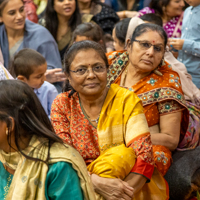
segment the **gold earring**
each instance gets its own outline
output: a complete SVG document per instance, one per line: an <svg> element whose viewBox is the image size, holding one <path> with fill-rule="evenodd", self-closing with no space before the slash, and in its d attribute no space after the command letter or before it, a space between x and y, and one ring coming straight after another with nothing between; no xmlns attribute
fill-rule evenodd
<svg viewBox="0 0 200 200"><path fill-rule="evenodd" d="M162 62L162 66L165 65L165 61L163 57Z"/></svg>
<svg viewBox="0 0 200 200"><path fill-rule="evenodd" d="M6 128L6 135L8 135L8 128Z"/></svg>
<svg viewBox="0 0 200 200"><path fill-rule="evenodd" d="M158 68L154 69L156 70L153 70L154 73L159 76L163 76L163 75L159 70L158 72Z"/></svg>

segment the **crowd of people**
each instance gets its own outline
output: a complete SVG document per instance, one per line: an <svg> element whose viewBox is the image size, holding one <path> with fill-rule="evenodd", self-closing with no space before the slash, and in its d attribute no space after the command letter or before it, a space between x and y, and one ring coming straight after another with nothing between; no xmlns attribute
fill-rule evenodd
<svg viewBox="0 0 200 200"><path fill-rule="evenodd" d="M200 200L200 36L200 0L11 0L0 0L0 178L0 199L11 200L39 200L43 199L52 200L170 200Z"/></svg>

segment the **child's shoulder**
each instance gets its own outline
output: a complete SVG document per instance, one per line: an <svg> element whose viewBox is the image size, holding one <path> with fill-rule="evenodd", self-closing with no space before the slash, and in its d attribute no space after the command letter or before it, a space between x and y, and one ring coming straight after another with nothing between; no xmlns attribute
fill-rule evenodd
<svg viewBox="0 0 200 200"><path fill-rule="evenodd" d="M58 94L56 87L52 84L46 81L45 80L43 84L40 88L40 90L48 92L47 91L55 92L55 90Z"/></svg>
<svg viewBox="0 0 200 200"><path fill-rule="evenodd" d="M49 89L55 88L56 90L56 87L52 84L46 81L44 81L43 85L40 87L47 88L51 88Z"/></svg>

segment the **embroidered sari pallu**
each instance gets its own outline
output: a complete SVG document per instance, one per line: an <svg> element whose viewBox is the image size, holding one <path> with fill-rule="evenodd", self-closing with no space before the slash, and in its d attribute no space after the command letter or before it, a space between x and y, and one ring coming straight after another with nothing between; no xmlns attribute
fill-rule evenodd
<svg viewBox="0 0 200 200"><path fill-rule="evenodd" d="M180 82L178 74L172 70L170 64L166 63L158 69L162 73L162 77L152 73L142 79L136 84L132 86L129 90L135 92L142 101L147 122L149 127L158 126L158 132L159 130L159 124L160 116L167 114L182 111L181 130L180 142L183 139L187 130L188 126L189 117L187 108L182 91ZM113 83L120 85L122 72L126 69L129 61L128 54L127 52L114 52L109 54L108 53L108 57L110 66L108 73L108 85ZM164 175L170 167L172 161L171 154L170 150L164 146L158 145L153 145L153 148L155 163L160 172Z"/></svg>

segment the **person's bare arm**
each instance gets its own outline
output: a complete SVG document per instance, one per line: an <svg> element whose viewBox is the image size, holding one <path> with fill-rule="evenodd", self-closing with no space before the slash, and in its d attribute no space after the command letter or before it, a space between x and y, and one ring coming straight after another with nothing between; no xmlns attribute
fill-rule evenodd
<svg viewBox="0 0 200 200"><path fill-rule="evenodd" d="M124 181L128 183L132 188L134 188L133 194L134 192L134 194L141 190L145 183L146 183L147 180L148 179L143 176L139 174L130 173L125 179Z"/></svg>
<svg viewBox="0 0 200 200"><path fill-rule="evenodd" d="M150 129L151 136L151 140L153 145L162 145L166 147L170 150L172 151L176 149L178 145L180 136L181 122L182 112L180 111L178 112L172 113L165 115L160 116L160 123L159 125L160 129L160 133L159 133L156 131L152 129Z"/></svg>

